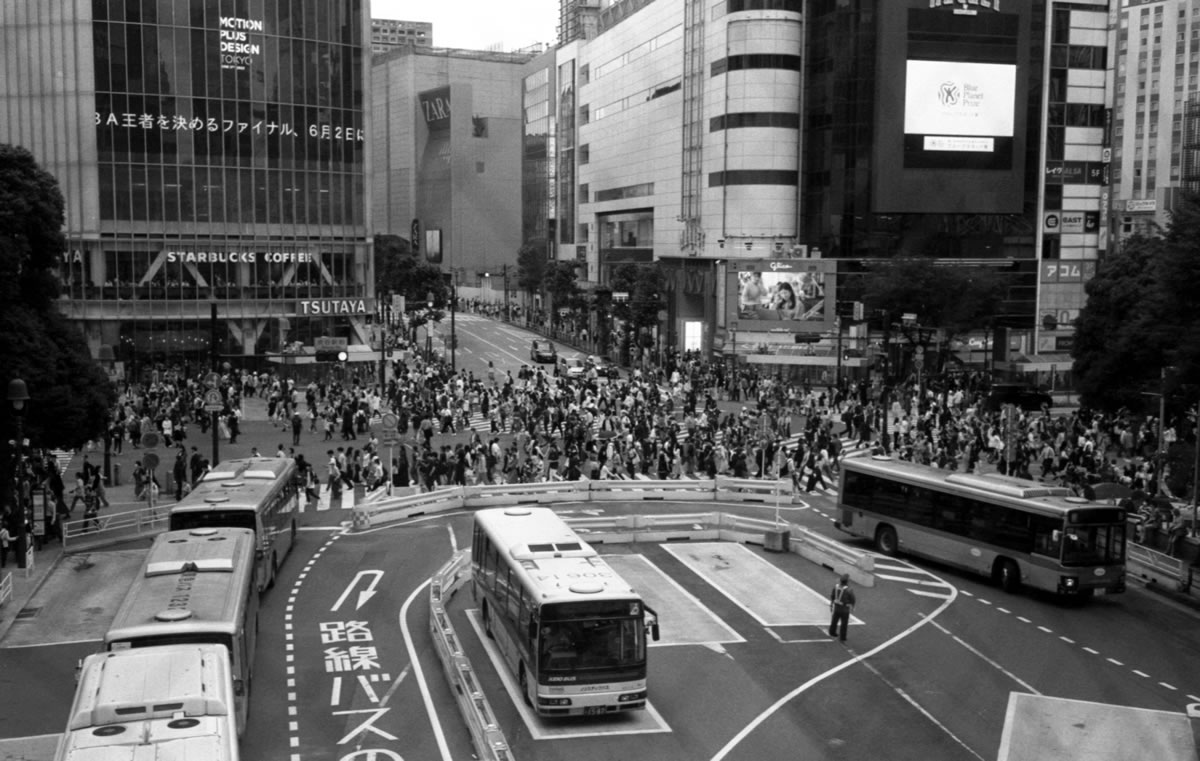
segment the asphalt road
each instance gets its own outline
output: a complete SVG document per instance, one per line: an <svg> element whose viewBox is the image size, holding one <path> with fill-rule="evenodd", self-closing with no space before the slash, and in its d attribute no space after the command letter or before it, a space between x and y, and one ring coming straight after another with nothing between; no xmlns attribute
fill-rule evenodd
<svg viewBox="0 0 1200 761"><path fill-rule="evenodd" d="M487 641L478 634L475 602L466 588L449 602L452 620L517 759L711 759L997 759L1004 750L1013 695L1123 706L1177 715L1200 697L1200 642L1197 613L1140 590L1079 605L1033 595L1006 595L982 579L923 563L880 558L877 586L860 591L848 647L826 638L823 600L833 580L830 571L801 559L739 544L721 548L689 544L604 547L622 563L662 576L644 592L689 612L663 624L664 639L651 649L651 712L635 720L545 723L532 720L506 684L512 678L494 666ZM348 533L346 510L305 511L298 543L263 602L249 727L241 746L243 758L285 761L304 759L442 761L472 758L469 737L428 635L428 579L469 537L470 514L433 516L363 533ZM0 643L0 739L60 733L74 688L74 663L95 648L122 595L145 541L89 555L86 562L60 563L31 604L40 613L15 625ZM511 367L529 341L511 328L467 319L459 324L462 355L482 370L488 358ZM734 575L744 584L790 581L799 591L775 609L729 592ZM833 498L818 496L785 510L788 520L832 535ZM563 512L595 511L605 515L697 509L657 503L562 505ZM745 505L720 508L769 518L773 506Z"/></svg>

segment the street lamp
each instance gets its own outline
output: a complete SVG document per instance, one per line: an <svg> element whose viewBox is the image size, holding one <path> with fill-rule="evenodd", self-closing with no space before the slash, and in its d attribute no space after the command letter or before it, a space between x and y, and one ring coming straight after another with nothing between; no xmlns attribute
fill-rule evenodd
<svg viewBox="0 0 1200 761"><path fill-rule="evenodd" d="M16 549L18 568L26 569L26 557L28 537L26 528L28 523L27 508L25 501L26 490L25 477L24 451L27 444L23 437L23 425L25 410L25 403L31 399L26 384L21 378L15 378L8 383L7 398L13 408L16 437L13 443L16 466L14 484L18 523L16 534Z"/></svg>

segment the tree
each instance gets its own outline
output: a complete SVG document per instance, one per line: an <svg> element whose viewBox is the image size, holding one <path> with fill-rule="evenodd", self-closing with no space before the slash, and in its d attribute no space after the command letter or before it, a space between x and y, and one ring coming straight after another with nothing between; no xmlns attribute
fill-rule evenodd
<svg viewBox="0 0 1200 761"><path fill-rule="evenodd" d="M1160 313L1165 312L1164 295L1159 287L1157 265L1166 253L1165 241L1160 237L1133 236L1102 261L1096 275L1085 286L1087 301L1075 322L1075 334L1072 350L1074 377L1084 405L1095 409L1114 412L1122 407L1140 411L1146 403L1141 391L1148 389L1158 390L1166 343L1156 322Z"/></svg>
<svg viewBox="0 0 1200 761"><path fill-rule="evenodd" d="M1086 284L1087 301L1076 322L1076 336L1072 351L1076 381L1084 405L1110 412L1122 408L1157 415L1157 393L1166 393L1167 419L1178 418L1186 407L1195 403L1195 394L1185 392L1200 380L1200 313L1195 309L1196 293L1200 291L1200 196L1189 194L1178 198L1165 232L1132 237L1103 260L1095 277Z"/></svg>
<svg viewBox="0 0 1200 761"><path fill-rule="evenodd" d="M647 347L653 344L649 329L658 324L658 312L662 308L665 289L665 276L658 262L650 264L625 263L613 268L610 279L610 286L613 292L623 292L628 294L628 299L620 302L614 300L611 311L617 318L626 322L632 335L641 335L639 346Z"/></svg>
<svg viewBox="0 0 1200 761"><path fill-rule="evenodd" d="M947 265L928 257L901 257L874 264L863 282L863 301L868 310L886 312L890 321L899 321L900 314L909 313L917 315L917 324L922 328L936 328L944 331L943 356L939 358L939 364L943 362L951 340L962 337L972 330L984 328L1000 310L1005 294L1005 285L1001 276L988 267ZM900 335L911 345L925 345L928 340L928 332L901 326Z"/></svg>
<svg viewBox="0 0 1200 761"><path fill-rule="evenodd" d="M0 355L5 365L3 384L14 378L24 379L32 397L24 419L24 435L34 447L78 447L103 433L116 393L104 372L92 358L82 334L54 306L59 290L53 273L65 248L63 198L53 177L40 168L28 150L0 144L0 298L5 307L0 311ZM11 404L0 404L0 428L14 432ZM0 476L5 479L13 470L5 467Z"/></svg>
<svg viewBox="0 0 1200 761"><path fill-rule="evenodd" d="M391 235L377 235L375 239L375 265L377 293L381 294L392 293L404 296L409 310L422 310L426 308L429 293L434 293L434 307L440 309L447 307L448 288L445 276L438 267L425 262L413 254L407 240Z"/></svg>
<svg viewBox="0 0 1200 761"><path fill-rule="evenodd" d="M547 249L546 241L540 239L528 241L518 250L517 259L518 270L516 280L517 288L530 294L541 293L547 269L548 262L546 253Z"/></svg>
<svg viewBox="0 0 1200 761"><path fill-rule="evenodd" d="M557 310L562 307L577 309L583 305L583 299L578 284L577 263L565 261L557 261L549 264L546 271L543 283L544 290L550 295L556 312L552 317L552 323L557 323Z"/></svg>

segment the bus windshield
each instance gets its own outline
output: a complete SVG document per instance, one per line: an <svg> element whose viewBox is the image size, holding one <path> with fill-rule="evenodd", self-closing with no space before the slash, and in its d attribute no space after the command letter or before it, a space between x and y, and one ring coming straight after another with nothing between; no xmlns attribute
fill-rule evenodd
<svg viewBox="0 0 1200 761"><path fill-rule="evenodd" d="M1123 563L1125 551L1125 526L1120 524L1091 526L1068 525L1063 535L1061 560L1064 566L1085 566Z"/></svg>
<svg viewBox="0 0 1200 761"><path fill-rule="evenodd" d="M543 671L569 671L622 668L642 664L645 660L645 645L643 621L639 618L626 617L546 622L541 628L541 667Z"/></svg>
<svg viewBox="0 0 1200 761"><path fill-rule="evenodd" d="M226 527L243 528L257 532L256 517L255 511L250 509L238 509L234 510L180 511L170 513L170 530L189 530L198 528L217 527Z"/></svg>

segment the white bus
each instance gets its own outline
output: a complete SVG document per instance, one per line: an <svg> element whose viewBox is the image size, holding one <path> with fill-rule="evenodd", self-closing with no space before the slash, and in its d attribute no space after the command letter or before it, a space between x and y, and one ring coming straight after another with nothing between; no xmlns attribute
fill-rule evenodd
<svg viewBox="0 0 1200 761"><path fill-rule="evenodd" d="M1088 596L1125 591L1126 516L1123 510L1074 497L1069 489L1001 475L958 473L882 457L847 459L841 465L838 527L856 536L871 539L884 554L903 552L992 577L1005 591L1015 591L1022 585L1062 595Z"/></svg>
<svg viewBox="0 0 1200 761"><path fill-rule="evenodd" d="M225 526L246 528L254 531L258 540L259 580L260 589L274 586L279 566L292 547L296 536L299 507L298 469L292 458L247 458L229 460L219 463L179 502L170 511L169 529L180 530L208 526Z"/></svg>
<svg viewBox="0 0 1200 761"><path fill-rule="evenodd" d="M475 516L472 550L473 594L480 605L485 632L494 638L509 668L519 681L525 702L539 715L554 716L602 714L645 707L647 699L647 631L658 640L657 615L644 604L643 599L550 509L515 507L480 510Z"/></svg>
<svg viewBox="0 0 1200 761"><path fill-rule="evenodd" d="M220 644L229 654L239 729L244 727L248 709L258 625L259 597L257 589L253 532L247 529L210 527L183 531L168 531L157 537L104 638L105 651L183 644Z"/></svg>
<svg viewBox="0 0 1200 761"><path fill-rule="evenodd" d="M58 740L55 761L126 761L130 759L201 758L211 761L238 761L238 730L229 657L220 645L176 645L94 654L85 659L64 734Z"/></svg>

